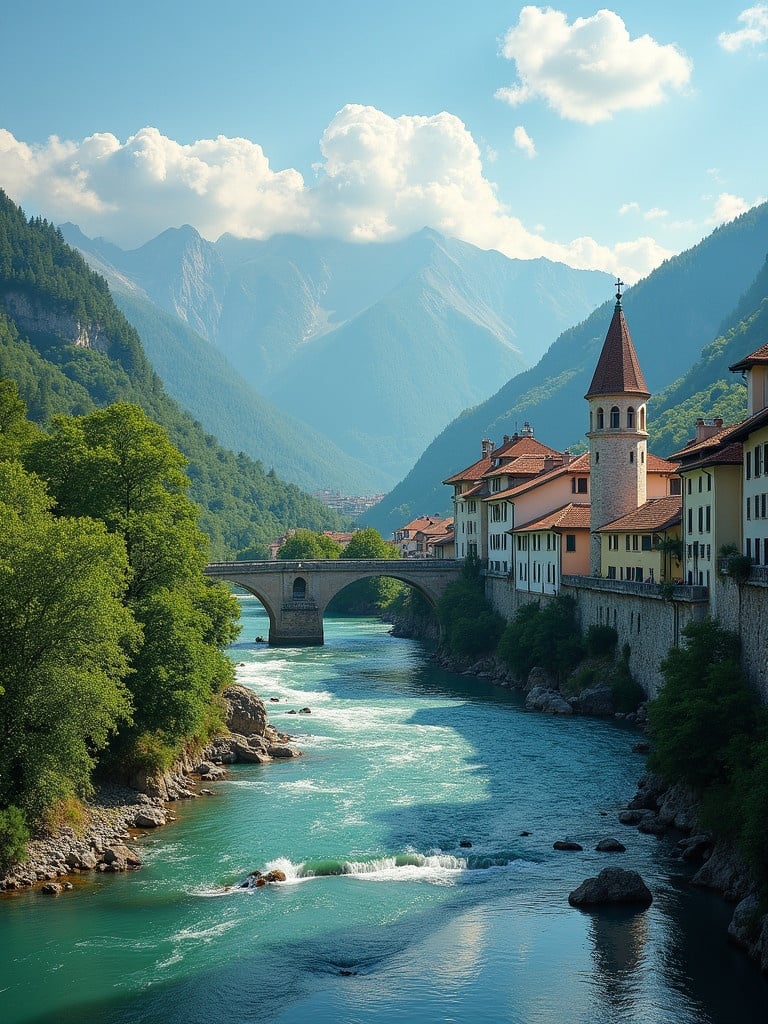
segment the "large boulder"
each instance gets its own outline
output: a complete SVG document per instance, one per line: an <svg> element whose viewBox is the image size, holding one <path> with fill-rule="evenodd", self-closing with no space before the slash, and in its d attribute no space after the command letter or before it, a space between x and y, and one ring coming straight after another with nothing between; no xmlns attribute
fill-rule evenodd
<svg viewBox="0 0 768 1024"><path fill-rule="evenodd" d="M122 844L115 844L105 849L102 859L102 864L105 865L107 870L115 872L121 872L131 869L135 869L141 866L141 861L137 854L128 847Z"/></svg>
<svg viewBox="0 0 768 1024"><path fill-rule="evenodd" d="M568 900L571 905L577 907L595 906L606 904L622 904L647 906L651 904L653 897L640 875L635 871L614 867L604 868L596 877L586 879L580 886L569 894Z"/></svg>
<svg viewBox="0 0 768 1024"><path fill-rule="evenodd" d="M724 842L720 842L715 845L712 854L692 878L692 883L703 888L712 889L722 894L725 899L734 902L742 901L751 891L754 883L749 870L738 852Z"/></svg>
<svg viewBox="0 0 768 1024"><path fill-rule="evenodd" d="M557 715L573 715L573 709L570 703L564 699L559 690L546 688L542 686L535 686L527 694L525 706L528 710L534 710Z"/></svg>
<svg viewBox="0 0 768 1024"><path fill-rule="evenodd" d="M699 800L691 789L680 784L676 784L663 793L659 800L658 814L661 821L666 825L688 832L698 831L699 825L698 814Z"/></svg>
<svg viewBox="0 0 768 1024"><path fill-rule="evenodd" d="M530 671L524 685L525 692L528 692L537 687L550 690L557 688L557 682L546 670L539 666L535 666Z"/></svg>
<svg viewBox="0 0 768 1024"><path fill-rule="evenodd" d="M266 706L263 700L251 690L241 684L235 684L225 689L223 693L226 725L230 732L244 736L250 736L254 734L264 736L268 727L268 719Z"/></svg>
<svg viewBox="0 0 768 1024"><path fill-rule="evenodd" d="M606 686L598 686L583 691L571 701L574 711L580 714L591 716L601 716L608 717L614 714L615 708L612 690Z"/></svg>

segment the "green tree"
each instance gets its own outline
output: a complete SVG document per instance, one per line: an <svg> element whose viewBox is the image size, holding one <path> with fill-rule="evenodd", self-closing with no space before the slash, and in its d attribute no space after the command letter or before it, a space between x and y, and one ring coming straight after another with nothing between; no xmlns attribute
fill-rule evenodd
<svg viewBox="0 0 768 1024"><path fill-rule="evenodd" d="M90 515L101 520L112 533L122 539L131 571L126 603L143 630L144 642L133 657L134 673L129 681L134 698L133 722L111 745L114 754L125 761L138 760L143 767L166 767L185 742L203 738L216 723L217 692L232 679L233 668L221 648L236 635L237 602L224 586L210 584L202 574L207 560L207 542L197 525L198 508L186 495L185 459L171 443L165 431L150 420L138 407L123 403L77 418L57 418L50 435L33 445L28 457L29 465L48 480L60 515Z"/></svg>
<svg viewBox="0 0 768 1024"><path fill-rule="evenodd" d="M463 566L461 578L448 586L437 605L437 613L441 628L441 643L454 655L472 657L494 649L503 630L504 622L486 598L484 592L484 585L479 562L476 558L467 558Z"/></svg>
<svg viewBox="0 0 768 1024"><path fill-rule="evenodd" d="M341 546L332 538L321 533L306 529L297 529L278 550L277 557L283 560L302 560L334 559L340 557Z"/></svg>
<svg viewBox="0 0 768 1024"><path fill-rule="evenodd" d="M0 460L19 458L39 434L39 430L27 419L25 403L20 399L16 385L12 381L0 379Z"/></svg>
<svg viewBox="0 0 768 1024"><path fill-rule="evenodd" d="M129 572L125 549L119 538L108 534L103 524L86 518L55 518L50 511L51 502L41 482L23 471L19 463L0 462L0 808L20 807L29 822L36 822L55 802L88 793L95 756L119 726L130 720L130 696L124 682L129 673L129 654L140 643L140 631L123 603Z"/></svg>
<svg viewBox="0 0 768 1024"><path fill-rule="evenodd" d="M396 600L405 588L405 585L389 577L373 577L350 584L331 601L328 607L329 614L344 615L379 615ZM341 553L343 559L391 560L400 558L399 549L387 542L375 528L369 527L355 532Z"/></svg>
<svg viewBox="0 0 768 1024"><path fill-rule="evenodd" d="M583 657L584 649L579 626L576 602L572 597L560 595L549 601L542 607L536 602L521 606L518 610L515 617L505 628L499 644L499 655L519 677L524 678L534 666L540 666L561 680L576 666Z"/></svg>
<svg viewBox="0 0 768 1024"><path fill-rule="evenodd" d="M661 665L665 683L658 696L649 706L649 721L655 744L649 763L653 769L672 782L682 781L701 791L723 783L729 778L733 736L747 736L754 732L757 712L757 697L746 682L740 667L738 636L721 628L714 619L689 622L683 630L684 646L671 649Z"/></svg>

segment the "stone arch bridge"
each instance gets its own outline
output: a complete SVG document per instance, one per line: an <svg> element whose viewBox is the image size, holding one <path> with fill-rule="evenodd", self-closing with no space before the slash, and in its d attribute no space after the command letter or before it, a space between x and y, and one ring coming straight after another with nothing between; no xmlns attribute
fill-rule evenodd
<svg viewBox="0 0 768 1024"><path fill-rule="evenodd" d="M423 595L433 607L449 583L459 579L462 565L460 561L435 559L369 560L364 559L346 560L322 560L238 562L210 563L204 571L210 578L236 585L253 594L263 605L269 617L269 644L276 646L323 645L323 614L332 598L351 583L373 577L388 577L407 583Z"/></svg>

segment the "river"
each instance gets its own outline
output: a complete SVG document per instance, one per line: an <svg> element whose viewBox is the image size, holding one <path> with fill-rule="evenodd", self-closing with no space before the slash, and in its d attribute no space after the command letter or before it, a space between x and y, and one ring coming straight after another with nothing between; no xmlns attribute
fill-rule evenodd
<svg viewBox="0 0 768 1024"><path fill-rule="evenodd" d="M240 680L267 699L272 723L294 735L305 756L264 766L235 766L212 796L177 804L177 822L137 841L146 865L135 875L84 875L73 890L53 899L31 892L0 899L0 1020L5 1024L201 1024L220 1020L238 1024L428 1024L457 1021L521 1024L764 1024L768 1018L768 982L723 938L729 911L717 898L692 889L670 842L619 826L616 813L633 793L644 759L630 750L637 735L617 724L587 719L565 720L525 711L519 695L438 670L418 642L389 637L385 626L373 620L328 620L323 648L277 650L250 642L269 628L258 602L242 598L244 638L231 648ZM567 893L609 863L639 869L655 896L647 911L584 913L569 907ZM288 881L252 891L235 888L249 870L282 868ZM594 844L612 834L627 844L624 854L597 854ZM552 843L569 837L583 844L584 852L555 852ZM311 714L288 714L306 706Z"/></svg>

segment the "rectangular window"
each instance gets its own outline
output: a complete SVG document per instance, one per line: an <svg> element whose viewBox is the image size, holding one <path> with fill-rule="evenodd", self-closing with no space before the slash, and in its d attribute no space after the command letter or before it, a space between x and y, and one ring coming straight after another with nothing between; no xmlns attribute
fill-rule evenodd
<svg viewBox="0 0 768 1024"><path fill-rule="evenodd" d="M608 570L607 579L616 579L616 566L609 566Z"/></svg>
<svg viewBox="0 0 768 1024"><path fill-rule="evenodd" d="M497 476L493 478L492 483L492 491L497 492L501 490L501 478Z"/></svg>
<svg viewBox="0 0 768 1024"><path fill-rule="evenodd" d="M576 552L576 536L572 534L566 534L566 552Z"/></svg>
<svg viewBox="0 0 768 1024"><path fill-rule="evenodd" d="M581 477L577 479L577 493L583 494L587 493L587 477Z"/></svg>
<svg viewBox="0 0 768 1024"><path fill-rule="evenodd" d="M698 480L698 490L700 494L702 491L703 483L703 479L702 475L699 475Z"/></svg>
<svg viewBox="0 0 768 1024"><path fill-rule="evenodd" d="M687 530L690 535L693 531L693 510L689 507L687 511Z"/></svg>
<svg viewBox="0 0 768 1024"><path fill-rule="evenodd" d="M690 495L692 491L692 482L691 477L687 478L687 494Z"/></svg>
<svg viewBox="0 0 768 1024"><path fill-rule="evenodd" d="M703 515L704 509L700 506L698 509L698 529L699 533L703 532Z"/></svg>
<svg viewBox="0 0 768 1024"><path fill-rule="evenodd" d="M751 558L752 553L751 546L751 538L747 538L746 541L746 556Z"/></svg>
<svg viewBox="0 0 768 1024"><path fill-rule="evenodd" d="M628 551L630 550L630 536L626 534L625 539L625 550Z"/></svg>
<svg viewBox="0 0 768 1024"><path fill-rule="evenodd" d="M754 447L754 474L756 478L760 476L762 471L762 447L758 445Z"/></svg>
<svg viewBox="0 0 768 1024"><path fill-rule="evenodd" d="M746 503L746 519L749 520L751 519L751 498L747 496Z"/></svg>
<svg viewBox="0 0 768 1024"><path fill-rule="evenodd" d="M642 551L652 551L652 537L649 535L642 535Z"/></svg>
<svg viewBox="0 0 768 1024"><path fill-rule="evenodd" d="M636 534L632 536L632 551L639 551L639 538Z"/></svg>
<svg viewBox="0 0 768 1024"><path fill-rule="evenodd" d="M746 470L745 474L747 479L751 479L752 471L752 455L751 451L747 451L745 456L746 464Z"/></svg>
<svg viewBox="0 0 768 1024"><path fill-rule="evenodd" d="M707 505L705 509L705 532L711 532L711 506Z"/></svg>
<svg viewBox="0 0 768 1024"><path fill-rule="evenodd" d="M712 475L708 473L707 476L707 490L710 491L712 490Z"/></svg>
<svg viewBox="0 0 768 1024"><path fill-rule="evenodd" d="M681 487L682 481L677 477L672 477L669 482L669 491L670 495L681 495Z"/></svg>
<svg viewBox="0 0 768 1024"><path fill-rule="evenodd" d="M764 492L761 496L761 517L764 518L766 517L766 495Z"/></svg>

